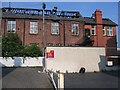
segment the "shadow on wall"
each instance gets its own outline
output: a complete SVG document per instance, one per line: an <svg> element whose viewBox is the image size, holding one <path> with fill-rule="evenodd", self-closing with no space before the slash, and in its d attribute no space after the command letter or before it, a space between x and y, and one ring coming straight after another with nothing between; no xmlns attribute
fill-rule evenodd
<svg viewBox="0 0 120 90"><path fill-rule="evenodd" d="M8 67L0 62L0 68L4 67Z"/></svg>
<svg viewBox="0 0 120 90"><path fill-rule="evenodd" d="M98 63L99 69L100 71L104 71L106 66L106 61L105 56L101 55L100 56L100 62Z"/></svg>
<svg viewBox="0 0 120 90"><path fill-rule="evenodd" d="M0 62L0 66L2 66L2 79L4 77L15 70L17 67L22 65L22 59L18 57L16 57L12 60L14 61L13 64L14 67L9 67L1 63Z"/></svg>
<svg viewBox="0 0 120 90"><path fill-rule="evenodd" d="M107 47L106 50L106 54L107 56L112 55L117 55L117 45L116 36L114 36L112 37L107 40L106 47Z"/></svg>
<svg viewBox="0 0 120 90"><path fill-rule="evenodd" d="M14 67L18 67L22 65L22 59L19 57L15 57L14 60Z"/></svg>
<svg viewBox="0 0 120 90"><path fill-rule="evenodd" d="M109 47L117 47L117 43L116 36L114 36L108 39L106 44L108 48Z"/></svg>

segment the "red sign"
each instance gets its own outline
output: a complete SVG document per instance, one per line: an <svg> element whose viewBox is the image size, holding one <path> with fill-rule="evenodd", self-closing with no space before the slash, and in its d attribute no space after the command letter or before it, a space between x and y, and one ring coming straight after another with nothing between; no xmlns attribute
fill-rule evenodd
<svg viewBox="0 0 120 90"><path fill-rule="evenodd" d="M46 58L54 58L54 50L47 50L46 53Z"/></svg>

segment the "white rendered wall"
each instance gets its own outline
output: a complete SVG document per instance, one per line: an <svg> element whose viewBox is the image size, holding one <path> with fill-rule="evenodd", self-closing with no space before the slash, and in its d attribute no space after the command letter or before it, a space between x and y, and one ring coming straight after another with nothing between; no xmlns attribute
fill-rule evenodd
<svg viewBox="0 0 120 90"><path fill-rule="evenodd" d="M23 61L23 57L14 57L14 59L13 59L10 57L6 59L1 57L0 58L0 67L6 67L4 66L9 67L14 67L12 66L17 67L28 67L26 66L31 67L43 66L42 62L43 64L42 60L43 62L43 57L33 58L29 57L25 57L27 58Z"/></svg>
<svg viewBox="0 0 120 90"><path fill-rule="evenodd" d="M54 58L47 58L46 61L46 68L50 70L56 71L60 70L62 72L67 72L65 71L72 72L79 72L79 71L81 67L85 67L86 71L86 72L90 72L104 70L106 69L105 52L105 48L99 47L101 48L91 47L47 47L47 50L54 50Z"/></svg>

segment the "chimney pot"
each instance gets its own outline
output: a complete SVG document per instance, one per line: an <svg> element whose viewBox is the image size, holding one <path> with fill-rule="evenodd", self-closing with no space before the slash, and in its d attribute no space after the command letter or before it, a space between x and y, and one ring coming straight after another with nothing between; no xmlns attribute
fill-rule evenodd
<svg viewBox="0 0 120 90"><path fill-rule="evenodd" d="M102 24L102 11L100 9L96 9L95 14L95 19L97 24Z"/></svg>

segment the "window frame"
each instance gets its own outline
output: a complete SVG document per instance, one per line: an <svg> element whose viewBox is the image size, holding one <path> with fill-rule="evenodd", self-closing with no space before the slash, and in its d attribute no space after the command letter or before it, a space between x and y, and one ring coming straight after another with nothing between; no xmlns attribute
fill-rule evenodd
<svg viewBox="0 0 120 90"><path fill-rule="evenodd" d="M102 29L103 33L103 36L106 36L107 34L107 32L105 26L103 26L103 31Z"/></svg>
<svg viewBox="0 0 120 90"><path fill-rule="evenodd" d="M16 32L16 22L15 20L8 20L7 23L7 32L10 32L15 33ZM11 29L9 31L9 24ZM13 25L14 25L14 27L13 29ZM12 30L14 29L15 29L15 30ZM9 22L10 22L11 23L9 23ZM13 22L14 22L15 23L13 23Z"/></svg>
<svg viewBox="0 0 120 90"><path fill-rule="evenodd" d="M28 33L33 34L38 34L38 22L36 21L30 21L30 32Z"/></svg>
<svg viewBox="0 0 120 90"><path fill-rule="evenodd" d="M91 35L94 36L96 35L96 27L97 26L93 25L91 27ZM94 31L94 35L93 33Z"/></svg>
<svg viewBox="0 0 120 90"><path fill-rule="evenodd" d="M51 25L51 34L54 35L59 35L59 23L57 22L52 22ZM54 30L55 30L55 31L54 32Z"/></svg>
<svg viewBox="0 0 120 90"><path fill-rule="evenodd" d="M107 30L107 36L113 36L113 27L111 26L109 26Z"/></svg>
<svg viewBox="0 0 120 90"><path fill-rule="evenodd" d="M79 34L79 27L79 23L75 22L73 23L72 23L71 27L71 31L73 36L78 36ZM75 29L72 28L75 27L77 27L78 29L78 31L75 33L73 33ZM74 25L75 25L76 26L74 26Z"/></svg>

